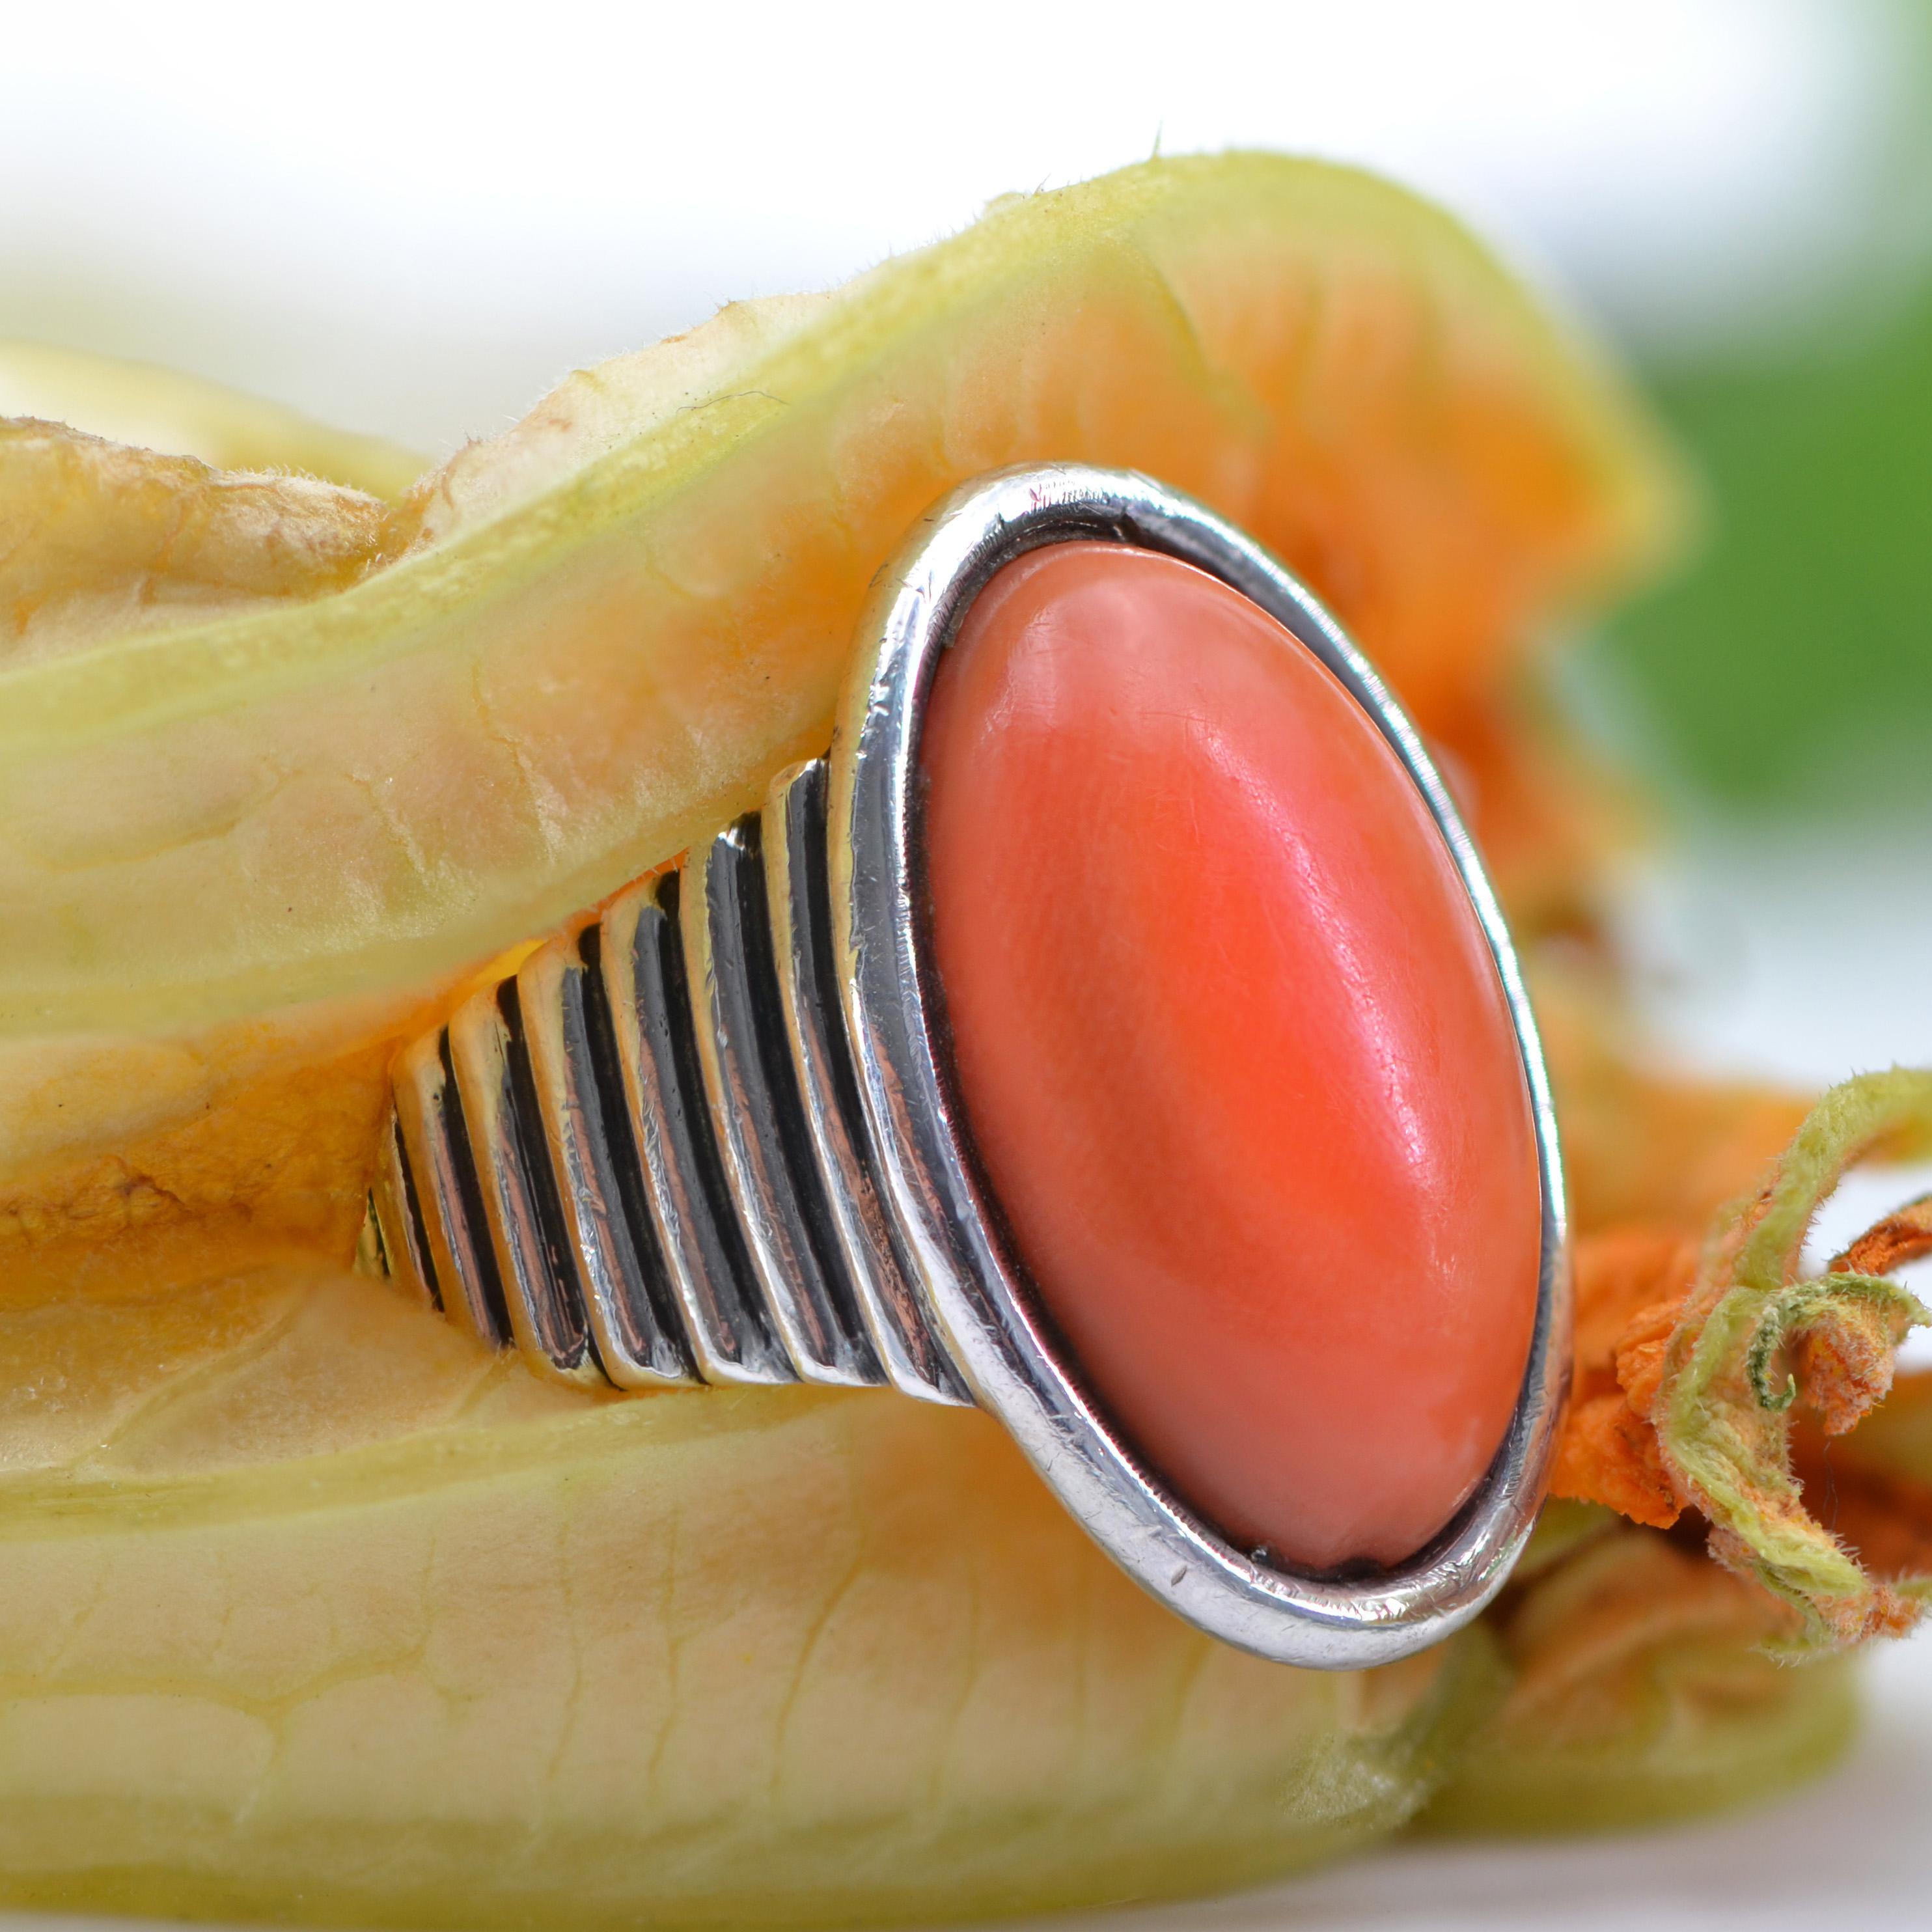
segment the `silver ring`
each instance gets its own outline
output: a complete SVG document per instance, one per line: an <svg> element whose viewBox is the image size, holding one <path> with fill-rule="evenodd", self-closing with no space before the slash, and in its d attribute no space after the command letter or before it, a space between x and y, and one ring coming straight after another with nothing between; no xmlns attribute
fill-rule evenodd
<svg viewBox="0 0 1932 1932"><path fill-rule="evenodd" d="M1130 1576L1191 1624L1240 1648L1296 1666L1358 1669L1412 1654L1470 1621L1502 1586L1535 1518L1568 1386L1569 1312L1561 1163L1546 1076L1511 944L1472 846L1414 731L1371 669L1309 593L1243 533L1148 478L1078 465L997 472L956 490L923 520L874 583L830 755L781 773L762 808L560 936L400 1055L373 1207L387 1268L481 1338L564 1380L628 1388L725 1382L886 1385L928 1401L976 1402L999 1419L1075 1519ZM969 608L1003 566L1042 544L1097 538L1176 556L1223 581L1279 621L1330 670L1385 738L1427 806L1489 942L1520 1048L1540 1165L1542 1226L1537 1310L1528 1362L1508 1432L1474 1494L1429 1546L1396 1566L1309 1575L1224 1539L1137 1456L1080 1382L985 1197L943 1046L919 884L918 740L936 665Z"/></svg>

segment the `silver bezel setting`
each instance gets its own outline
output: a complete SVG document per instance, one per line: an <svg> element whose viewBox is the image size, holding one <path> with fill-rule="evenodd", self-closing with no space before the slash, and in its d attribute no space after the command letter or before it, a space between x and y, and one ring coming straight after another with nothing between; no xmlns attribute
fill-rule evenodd
<svg viewBox="0 0 1932 1932"><path fill-rule="evenodd" d="M1309 592L1248 537L1198 504L1139 475L1064 464L995 472L963 486L932 511L876 581L844 694L830 764L829 856L837 985L876 1169L926 1318L978 1402L1000 1420L1078 1522L1124 1570L1176 1613L1218 1639L1281 1663L1355 1669L1393 1661L1438 1641L1475 1616L1502 1585L1534 1520L1568 1389L1570 1316L1563 1186L1555 1119L1540 1046L1510 940L1472 842L1412 727L1368 664ZM1529 1358L1510 1430L1478 1489L1436 1542L1394 1569L1323 1576L1277 1567L1226 1541L1132 1453L1062 1357L980 1180L935 1022L939 996L924 929L917 780L919 734L936 668L968 610L999 568L1036 547L1075 538L1118 542L1175 556L1218 578L1274 616L1328 668L1374 722L1408 772L1444 840L1487 938L1514 1026L1533 1114L1544 1200L1538 1302Z"/></svg>

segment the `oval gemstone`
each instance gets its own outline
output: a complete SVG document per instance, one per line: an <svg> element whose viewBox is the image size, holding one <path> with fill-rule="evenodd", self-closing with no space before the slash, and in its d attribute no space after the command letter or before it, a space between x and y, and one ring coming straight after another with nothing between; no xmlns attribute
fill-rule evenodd
<svg viewBox="0 0 1932 1932"><path fill-rule="evenodd" d="M976 602L939 669L921 741L931 928L962 1100L981 1163L1032 1280L1092 1396L1176 1495L1230 1539L1309 1568L1406 1557L1446 1524L1480 1478L1507 1430L1524 1372L1537 1299L1541 1195L1528 1096L1503 990L1481 928L1424 802L1375 724L1320 662L1271 617L1215 579L1175 560L1097 542L1040 549L1004 568Z"/></svg>

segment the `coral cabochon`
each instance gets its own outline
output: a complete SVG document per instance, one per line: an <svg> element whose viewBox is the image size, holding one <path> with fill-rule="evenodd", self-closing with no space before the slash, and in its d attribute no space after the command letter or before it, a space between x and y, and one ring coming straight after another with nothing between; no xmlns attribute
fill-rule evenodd
<svg viewBox="0 0 1932 1932"><path fill-rule="evenodd" d="M1505 1434L1522 1381L1538 1300L1540 1197L1531 1106L1504 996L1479 921L1414 784L1371 722L1309 651L1248 598L1183 561L1118 545L1076 542L1037 550L1007 566L975 602L939 672L922 741L933 932L958 1077L979 1156L1032 1280L1096 1396L1150 1462L1228 1537L1311 1568L1405 1558L1440 1530L1475 1486Z"/></svg>

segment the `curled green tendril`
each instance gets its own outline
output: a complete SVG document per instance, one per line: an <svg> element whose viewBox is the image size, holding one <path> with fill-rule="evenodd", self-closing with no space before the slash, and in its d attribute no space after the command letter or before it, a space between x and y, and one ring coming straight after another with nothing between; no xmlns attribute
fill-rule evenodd
<svg viewBox="0 0 1932 1932"><path fill-rule="evenodd" d="M1762 1195L1731 1210L1717 1229L1669 1347L1655 1417L1665 1462L1679 1492L1712 1521L1716 1553L1790 1604L1800 1616L1804 1646L1828 1648L1903 1623L1928 1586L1880 1584L1807 1510L1790 1464L1790 1412L1800 1391L1794 1376L1774 1385L1772 1366L1780 1346L1829 1321L1860 1327L1880 1354L1928 1313L1913 1297L1884 1277L1839 1272L1808 1281L1796 1278L1803 1243L1817 1208L1852 1164L1878 1151L1902 1154L1932 1146L1932 1072L1896 1069L1848 1081L1825 1095L1803 1123Z"/></svg>
<svg viewBox="0 0 1932 1932"><path fill-rule="evenodd" d="M1797 1282L1771 1299L1753 1338L1746 1361L1749 1379L1760 1407L1779 1413L1792 1407L1799 1391L1796 1376L1787 1371L1780 1388L1771 1386L1769 1364L1778 1350L1816 1327L1825 1316L1847 1306L1863 1304L1898 1319L1906 1328L1932 1322L1932 1315L1919 1300L1888 1277L1841 1271Z"/></svg>

